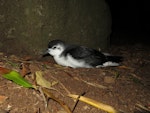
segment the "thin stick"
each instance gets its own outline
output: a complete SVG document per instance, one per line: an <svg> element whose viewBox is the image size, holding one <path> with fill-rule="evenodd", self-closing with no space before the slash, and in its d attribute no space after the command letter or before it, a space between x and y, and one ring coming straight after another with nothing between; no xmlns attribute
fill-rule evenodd
<svg viewBox="0 0 150 113"><path fill-rule="evenodd" d="M84 96L86 92L84 92L77 97L76 102L72 110L72 113L73 113L79 101L80 96Z"/></svg>

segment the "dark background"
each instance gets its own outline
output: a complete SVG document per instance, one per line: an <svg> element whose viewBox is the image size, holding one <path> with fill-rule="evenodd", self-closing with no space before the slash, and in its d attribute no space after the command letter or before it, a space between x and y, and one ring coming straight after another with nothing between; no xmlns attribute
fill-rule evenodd
<svg viewBox="0 0 150 113"><path fill-rule="evenodd" d="M138 44L149 45L149 28L150 24L149 9L149 5L148 0L94 0L47 0L43 1L39 0L19 0L14 1L10 0L0 0L0 51L11 54L34 54L41 54L47 47L47 45L50 40L59 39L63 40L69 43L72 43L87 46L95 49L100 48L104 51L108 49L111 45L115 44L122 45L128 44L129 45Z"/></svg>
<svg viewBox="0 0 150 113"><path fill-rule="evenodd" d="M150 20L149 13L150 15L149 8L149 4L147 0L106 0L108 3L109 4L112 16L112 31L111 40L111 44L138 44L136 43L145 44L149 44L149 32Z"/></svg>

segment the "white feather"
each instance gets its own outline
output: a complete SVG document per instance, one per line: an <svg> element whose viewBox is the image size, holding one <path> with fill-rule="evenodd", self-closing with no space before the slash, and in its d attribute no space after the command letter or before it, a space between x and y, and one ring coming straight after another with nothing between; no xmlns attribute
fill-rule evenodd
<svg viewBox="0 0 150 113"><path fill-rule="evenodd" d="M99 65L95 67L97 68L103 67L114 66L119 66L119 64L114 62L109 61L104 63L102 64L104 65Z"/></svg>
<svg viewBox="0 0 150 113"><path fill-rule="evenodd" d="M78 60L74 59L71 55L68 54L68 55L64 57L65 56L55 56L54 59L55 60L57 64L64 66L66 66L74 68L83 67L87 68L91 68L91 66L87 65L84 61L80 60Z"/></svg>

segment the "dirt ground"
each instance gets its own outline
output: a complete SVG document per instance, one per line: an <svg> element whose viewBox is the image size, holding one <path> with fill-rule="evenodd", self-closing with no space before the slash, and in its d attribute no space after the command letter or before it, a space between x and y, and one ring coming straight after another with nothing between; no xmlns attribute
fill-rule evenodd
<svg viewBox="0 0 150 113"><path fill-rule="evenodd" d="M22 72L21 65L26 66L26 71L22 74L26 74L25 79L29 80L33 79L32 75L37 71L42 71L45 79L51 82L54 81L58 81L58 84L51 87L54 88L50 90L53 95L64 102L72 111L76 103L72 98L68 97L68 93L80 95L84 94L84 96L95 100L102 103L109 105L113 107L117 110L124 113L150 113L150 48L139 45L133 46L114 46L108 51L115 55L120 55L124 57L124 60L119 67L115 67L84 69L85 68L75 69L67 67L63 67L56 65L56 64L51 57L40 58L42 56L27 56L11 55L7 55L4 53L0 53L0 67L3 67ZM0 103L0 113L62 113L66 113L60 105L56 102L49 98L48 104L48 108L45 108L45 102L41 93L33 89L21 87L13 82L8 80L4 78L0 74L0 96L6 96L7 98L4 102ZM79 101L74 109L73 113L105 113L105 111L94 107L83 102ZM34 85L34 80L32 82Z"/></svg>

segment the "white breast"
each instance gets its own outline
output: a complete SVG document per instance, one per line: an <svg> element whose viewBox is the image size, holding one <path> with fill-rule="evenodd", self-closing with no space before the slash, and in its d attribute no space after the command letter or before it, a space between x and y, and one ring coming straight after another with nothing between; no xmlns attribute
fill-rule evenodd
<svg viewBox="0 0 150 113"><path fill-rule="evenodd" d="M65 56L60 56L54 57L54 61L55 60L57 64L64 66L75 68L81 67L90 68L92 67L87 64L82 60L78 60L74 59L71 55L66 55L68 56L63 57Z"/></svg>

